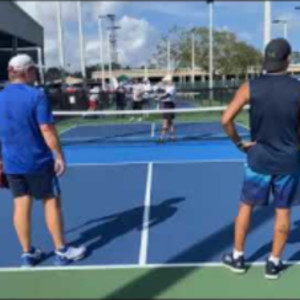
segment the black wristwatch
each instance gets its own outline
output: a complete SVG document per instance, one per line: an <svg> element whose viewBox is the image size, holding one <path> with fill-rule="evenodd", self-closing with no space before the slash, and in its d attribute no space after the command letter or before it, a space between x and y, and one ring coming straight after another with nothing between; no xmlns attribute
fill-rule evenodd
<svg viewBox="0 0 300 300"><path fill-rule="evenodd" d="M236 146L240 149L243 149L245 144L246 143L242 140L240 140L237 144L236 142Z"/></svg>

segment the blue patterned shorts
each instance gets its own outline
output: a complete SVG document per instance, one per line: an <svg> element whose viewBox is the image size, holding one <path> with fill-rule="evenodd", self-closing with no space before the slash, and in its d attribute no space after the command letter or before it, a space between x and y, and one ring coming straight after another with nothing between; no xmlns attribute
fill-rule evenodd
<svg viewBox="0 0 300 300"><path fill-rule="evenodd" d="M256 172L249 167L248 164L245 164L245 168L244 181L242 189L241 201L252 206L267 206L272 198L276 208L289 208L292 206L300 204L300 172L290 175L271 175L261 174Z"/></svg>

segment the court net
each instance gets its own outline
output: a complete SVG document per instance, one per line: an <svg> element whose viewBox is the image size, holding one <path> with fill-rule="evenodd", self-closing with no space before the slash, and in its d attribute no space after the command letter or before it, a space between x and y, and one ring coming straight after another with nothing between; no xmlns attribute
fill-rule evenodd
<svg viewBox="0 0 300 300"><path fill-rule="evenodd" d="M140 110L112 111L56 111L53 113L55 118L56 126L63 144L84 143L124 143L159 142L161 135L163 119L165 118L174 117L173 121L176 129L176 141L191 141L227 139L221 125L221 115L227 107L219 106L217 107L208 107L185 109ZM248 109L244 109L238 116L236 122L236 126L239 132L243 136L248 136Z"/></svg>

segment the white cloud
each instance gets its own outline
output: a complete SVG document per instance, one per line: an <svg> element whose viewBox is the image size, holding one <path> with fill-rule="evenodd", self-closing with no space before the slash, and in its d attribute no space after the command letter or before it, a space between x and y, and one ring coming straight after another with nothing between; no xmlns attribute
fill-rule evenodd
<svg viewBox="0 0 300 300"><path fill-rule="evenodd" d="M39 23L43 26L45 35L45 52L46 66L58 66L58 57L57 24L56 14L57 6L56 2L44 1L16 1L19 6ZM79 49L78 32L77 13L76 2L72 1L63 1L61 4L62 17L64 36L65 57L66 65L71 64L73 69L78 69L79 65ZM91 31L95 31L96 23L99 14L116 13L125 3L113 2L101 1L103 2L82 2L82 6L85 33L89 33ZM89 50L86 56L88 62L90 59L89 54L92 52Z"/></svg>
<svg viewBox="0 0 300 300"><path fill-rule="evenodd" d="M125 16L119 21L121 28L119 35L120 57L121 62L125 64L129 64L138 65L144 64L155 49L155 48L160 36L159 32L153 27L144 19L137 19Z"/></svg>
<svg viewBox="0 0 300 300"><path fill-rule="evenodd" d="M127 65L139 66L144 64L148 59L151 55L155 48L157 42L160 36L157 30L150 25L146 20L133 18L128 16L123 16L118 23L121 28L118 32L118 52L120 64ZM100 53L98 37L94 36L90 37L86 44L86 51L89 64L99 63ZM104 45L105 57L105 62L109 61L108 60L107 53L107 44Z"/></svg>

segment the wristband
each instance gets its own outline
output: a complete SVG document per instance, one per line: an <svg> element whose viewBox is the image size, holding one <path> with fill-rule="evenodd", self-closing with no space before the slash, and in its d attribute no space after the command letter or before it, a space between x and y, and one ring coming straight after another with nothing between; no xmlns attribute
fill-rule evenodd
<svg viewBox="0 0 300 300"><path fill-rule="evenodd" d="M240 140L237 144L236 142L236 146L240 149L242 149L244 147L245 143L243 140Z"/></svg>

